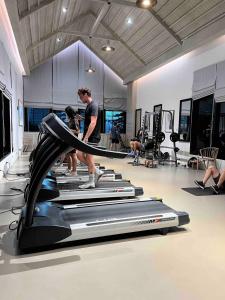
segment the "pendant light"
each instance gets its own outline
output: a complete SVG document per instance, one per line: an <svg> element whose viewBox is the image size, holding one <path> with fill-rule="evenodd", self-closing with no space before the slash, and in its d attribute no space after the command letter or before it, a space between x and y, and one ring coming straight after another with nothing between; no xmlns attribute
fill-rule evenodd
<svg viewBox="0 0 225 300"><path fill-rule="evenodd" d="M107 39L107 43L101 47L101 50L107 52L111 52L115 51L115 47L114 47L110 45L110 41L108 40ZM108 19L107 24L109 27L109 11L110 9L109 10L108 8L108 13L107 13L108 15ZM108 1L109 8L110 8L110 7L111 3L109 2Z"/></svg>
<svg viewBox="0 0 225 300"><path fill-rule="evenodd" d="M115 47L114 47L110 45L110 41L108 39L106 45L103 45L101 49L102 49L102 51L110 52L115 51Z"/></svg>
<svg viewBox="0 0 225 300"><path fill-rule="evenodd" d="M136 6L140 8L144 8L149 9L147 8L152 8L157 4L157 0L137 0L136 2Z"/></svg>
<svg viewBox="0 0 225 300"><path fill-rule="evenodd" d="M84 70L88 73L94 73L95 72L95 68L92 67L92 53L90 53L90 61L88 69ZM91 47L91 38L92 38L90 35L89 39L90 47L90 52L92 48Z"/></svg>

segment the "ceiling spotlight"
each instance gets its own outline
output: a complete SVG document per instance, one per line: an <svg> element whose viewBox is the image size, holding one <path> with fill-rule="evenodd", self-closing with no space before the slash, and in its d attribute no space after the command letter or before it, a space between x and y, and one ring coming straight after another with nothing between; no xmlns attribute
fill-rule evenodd
<svg viewBox="0 0 225 300"><path fill-rule="evenodd" d="M101 49L103 50L101 51L111 52L115 50L115 48L114 47L110 45L110 41L108 40L106 45L103 45Z"/></svg>
<svg viewBox="0 0 225 300"><path fill-rule="evenodd" d="M95 68L92 67L92 53L90 53L90 61L88 69L84 70L88 73L94 73L95 72ZM91 41L92 37L93 36L89 36L90 51L91 50L92 51Z"/></svg>
<svg viewBox="0 0 225 300"><path fill-rule="evenodd" d="M62 8L63 13L66 13L67 12L67 8L65 7Z"/></svg>
<svg viewBox="0 0 225 300"><path fill-rule="evenodd" d="M145 9L149 8L153 8L157 3L157 0L137 0L136 2L136 6L140 8L147 8Z"/></svg>
<svg viewBox="0 0 225 300"><path fill-rule="evenodd" d="M133 24L133 22L131 18L127 18L127 24L129 25Z"/></svg>
<svg viewBox="0 0 225 300"><path fill-rule="evenodd" d="M60 42L62 39L58 37L57 40L57 42Z"/></svg>

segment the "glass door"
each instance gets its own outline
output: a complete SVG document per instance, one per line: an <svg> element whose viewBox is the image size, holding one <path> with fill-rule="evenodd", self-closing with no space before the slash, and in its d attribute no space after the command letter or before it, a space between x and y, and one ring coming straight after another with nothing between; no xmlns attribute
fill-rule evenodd
<svg viewBox="0 0 225 300"><path fill-rule="evenodd" d="M198 155L201 148L209 147L212 146L212 139L211 141L212 133L212 123L213 101L213 95L212 95L196 100L193 101L192 120L191 136L190 153L193 154Z"/></svg>

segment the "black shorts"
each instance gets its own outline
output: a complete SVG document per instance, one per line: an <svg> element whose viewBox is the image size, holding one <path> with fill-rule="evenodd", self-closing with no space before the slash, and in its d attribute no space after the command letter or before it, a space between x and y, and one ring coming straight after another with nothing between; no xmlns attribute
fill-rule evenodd
<svg viewBox="0 0 225 300"><path fill-rule="evenodd" d="M119 139L112 139L112 144L115 144L113 143L118 144L119 144Z"/></svg>

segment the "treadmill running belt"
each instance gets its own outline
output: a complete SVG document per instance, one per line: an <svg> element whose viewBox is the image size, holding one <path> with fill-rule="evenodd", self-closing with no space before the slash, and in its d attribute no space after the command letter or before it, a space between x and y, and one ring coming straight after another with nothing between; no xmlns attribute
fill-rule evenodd
<svg viewBox="0 0 225 300"><path fill-rule="evenodd" d="M88 170L78 170L77 172L78 176L83 176L87 175L88 177ZM104 172L103 176L105 174L113 174L115 173L114 170L110 169L103 170ZM65 179L67 175L66 174L66 173L61 172L60 176L61 174L61 176L65 176ZM58 172L57 176L59 174Z"/></svg>
<svg viewBox="0 0 225 300"><path fill-rule="evenodd" d="M102 189L109 188L118 188L129 187L133 187L133 186L130 182L124 181L105 181L100 181L96 184L96 188ZM76 190L80 188L78 186L82 184L79 182L69 182L67 183L58 183L58 186L59 190Z"/></svg>
<svg viewBox="0 0 225 300"><path fill-rule="evenodd" d="M160 216L164 213L168 213L171 212L176 213L176 211L159 201L150 200L146 202L139 201L131 203L126 203L109 205L95 206L88 207L82 208L68 209L63 212L63 219L71 224L86 223L96 222L103 221L107 219L114 220L123 218L134 217L140 217L152 215Z"/></svg>

